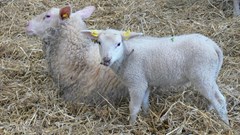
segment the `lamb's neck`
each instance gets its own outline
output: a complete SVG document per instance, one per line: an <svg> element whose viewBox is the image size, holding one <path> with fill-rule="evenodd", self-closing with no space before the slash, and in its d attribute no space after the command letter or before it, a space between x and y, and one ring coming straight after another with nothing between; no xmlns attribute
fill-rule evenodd
<svg viewBox="0 0 240 135"><path fill-rule="evenodd" d="M121 74L122 70L121 71L123 64L124 66L124 59L125 59L123 56L122 58L116 61L111 65L111 69L118 75Z"/></svg>
<svg viewBox="0 0 240 135"><path fill-rule="evenodd" d="M125 67L127 63L128 58L131 54L133 51L132 49L131 51L127 50L127 49L125 46L123 53L123 57L122 57L116 61L111 65L111 69L118 75L121 76L123 74Z"/></svg>

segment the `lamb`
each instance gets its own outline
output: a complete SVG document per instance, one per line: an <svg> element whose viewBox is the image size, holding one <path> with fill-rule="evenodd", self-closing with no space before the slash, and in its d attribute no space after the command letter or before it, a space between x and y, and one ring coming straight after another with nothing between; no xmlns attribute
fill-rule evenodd
<svg viewBox="0 0 240 135"><path fill-rule="evenodd" d="M96 7L91 6L85 7L85 8L74 13L71 12L71 6L67 6L60 9L58 8L53 8L48 11L41 14L32 19L28 24L26 29L29 35L36 35L43 40L43 50L48 66L49 73L55 83L59 86L60 92L60 96L66 101L74 103L84 103L90 105L103 105L107 103L106 100L113 104L117 103L124 97L128 97L128 93L127 89L110 69L103 67L99 65L100 56L98 52L98 46L93 43L92 41L78 31L87 29L84 19L88 18L92 14Z"/></svg>
<svg viewBox="0 0 240 135"><path fill-rule="evenodd" d="M127 31L127 32L110 29L105 30L85 30L81 32L93 39L98 40L99 44L99 50L101 57L101 63L106 66L111 68L121 79L128 88L130 95L130 103L129 107L130 111L130 125L135 123L137 115L142 105L143 112L147 113L149 106L149 87L155 86L160 87L181 85L190 81L197 89L211 104L216 110L222 120L227 124L229 124L227 113L227 105L224 97L219 90L216 80L223 62L223 53L216 43L207 37L200 34L193 34L170 37L159 38L155 37L141 36L143 34Z"/></svg>

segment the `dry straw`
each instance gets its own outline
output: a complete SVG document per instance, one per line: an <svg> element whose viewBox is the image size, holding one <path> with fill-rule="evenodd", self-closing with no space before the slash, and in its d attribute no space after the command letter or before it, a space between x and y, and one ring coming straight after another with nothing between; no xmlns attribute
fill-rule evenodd
<svg viewBox="0 0 240 135"><path fill-rule="evenodd" d="M0 55L1 59L0 74L0 134L91 134L169 134L240 134L240 24L239 17L232 17L232 0L93 0L69 1L57 0L53 1L39 0L0 0ZM148 35L157 36L175 35L189 33L201 33L212 38L223 48L224 54L224 62L218 82L222 92L227 98L230 122L230 127L228 127L219 119L214 111L210 112L206 111L207 102L196 92L190 87L174 89L164 89L159 92L152 92L151 99L151 110L148 116L139 115L138 122L135 126L128 126L128 102L123 102L118 106L114 107L110 105L90 107L84 104L76 106L69 105L56 95L58 90L46 71L46 65L41 48L41 44L40 40L34 37L28 37L25 33L25 26L26 22L36 15L54 6L61 7L67 3L70 3L75 11L88 5L93 5L97 7L97 11L93 15L87 22L89 27L102 29L109 28L107 27L126 30L130 29L137 32L142 32Z"/></svg>

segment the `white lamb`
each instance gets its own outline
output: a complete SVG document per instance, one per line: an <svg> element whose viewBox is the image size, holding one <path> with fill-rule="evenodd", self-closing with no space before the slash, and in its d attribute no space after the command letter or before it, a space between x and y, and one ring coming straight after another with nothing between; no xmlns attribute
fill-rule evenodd
<svg viewBox="0 0 240 135"><path fill-rule="evenodd" d="M105 30L95 30L91 31L89 30L81 31L92 38L97 39L100 44L99 49L102 60L102 64L111 68L122 80L129 90L131 100L130 101L130 124L134 123L141 106L142 104L143 111L147 112L149 105L149 86L161 86L159 87L180 85L189 82L191 82L206 99L208 99L211 104L216 110L222 120L227 124L229 124L227 113L226 102L224 97L219 90L216 80L223 62L223 53L216 43L210 39L200 34L193 34L162 38L139 36L143 33L125 32L110 29Z"/></svg>
<svg viewBox="0 0 240 135"><path fill-rule="evenodd" d="M48 11L41 14L32 19L28 24L27 29L28 34L33 35L37 35L43 39L43 51L45 55L45 58L48 64L49 72L55 83L59 86L60 90L60 95L67 101L76 103L97 104L103 104L106 99L113 104L113 102L118 103L122 97L128 97L127 89L110 69L102 66L99 64L100 58L98 47L89 39L78 31L87 29L86 25L83 20L87 18L92 14L96 7L91 6L85 7L85 8L74 13L71 13L71 8L67 6L61 9L57 8L53 8Z"/></svg>

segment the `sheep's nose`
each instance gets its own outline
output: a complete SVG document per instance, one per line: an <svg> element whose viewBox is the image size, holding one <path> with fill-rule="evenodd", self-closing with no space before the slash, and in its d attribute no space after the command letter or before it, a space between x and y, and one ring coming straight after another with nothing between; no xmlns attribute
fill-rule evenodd
<svg viewBox="0 0 240 135"><path fill-rule="evenodd" d="M28 21L26 24L26 26L27 28L30 24Z"/></svg>

